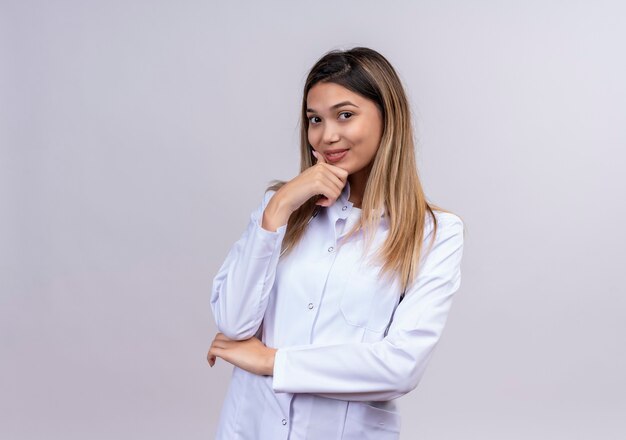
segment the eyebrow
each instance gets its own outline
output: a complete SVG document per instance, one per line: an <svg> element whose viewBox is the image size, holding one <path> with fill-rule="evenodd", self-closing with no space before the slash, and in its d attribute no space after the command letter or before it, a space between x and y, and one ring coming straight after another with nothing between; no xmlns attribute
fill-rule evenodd
<svg viewBox="0 0 626 440"><path fill-rule="evenodd" d="M335 109L343 106L350 105L359 108L357 105L349 101L342 101L342 102L335 104L334 105L329 108L331 109ZM311 108L307 108L306 110L307 114L309 112L313 112L313 113L317 112L315 110Z"/></svg>

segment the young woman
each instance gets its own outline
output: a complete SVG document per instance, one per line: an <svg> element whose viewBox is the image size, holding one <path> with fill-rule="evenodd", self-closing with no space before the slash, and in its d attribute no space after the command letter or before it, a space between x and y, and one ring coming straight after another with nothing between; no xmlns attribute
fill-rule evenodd
<svg viewBox="0 0 626 440"><path fill-rule="evenodd" d="M211 367L218 357L234 365L231 381L222 410L217 439L243 439L399 439L400 418L393 400L416 388L445 325L454 292L460 287L463 227L460 218L426 201L416 169L411 116L406 96L395 70L379 52L359 46L350 50L328 52L312 68L305 82L301 118L301 174L268 189L259 207L252 214L247 229L231 249L214 280L210 304L219 330L207 355Z"/></svg>

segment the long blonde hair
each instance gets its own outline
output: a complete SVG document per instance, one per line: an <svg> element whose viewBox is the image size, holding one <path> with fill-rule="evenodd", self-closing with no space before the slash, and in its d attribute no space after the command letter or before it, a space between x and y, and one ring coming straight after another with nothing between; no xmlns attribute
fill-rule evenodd
<svg viewBox="0 0 626 440"><path fill-rule="evenodd" d="M388 235L376 255L382 265L381 274L397 274L400 278L403 292L415 278L418 270L427 215L431 215L434 229L431 240L431 247L437 231L437 221L433 210L446 211L427 201L418 176L415 157L415 148L409 104L402 84L393 67L380 53L366 47L356 47L349 50L332 50L319 59L308 74L304 87L300 120L300 132L301 172L312 166L316 162L308 139L307 96L312 86L319 82L331 82L342 86L374 102L381 111L383 119L383 133L364 192L360 222L348 233L347 238L360 229L365 233L367 250L381 219L380 210L384 209L389 225ZM311 198L291 214L282 246L283 254L288 253L299 242L316 208L315 198ZM267 190L278 190L285 182L277 181Z"/></svg>

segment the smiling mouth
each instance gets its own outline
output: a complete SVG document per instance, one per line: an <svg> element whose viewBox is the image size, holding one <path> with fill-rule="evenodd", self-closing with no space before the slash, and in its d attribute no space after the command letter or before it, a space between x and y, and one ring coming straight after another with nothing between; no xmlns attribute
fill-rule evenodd
<svg viewBox="0 0 626 440"><path fill-rule="evenodd" d="M326 158L329 162L336 162L342 159L348 151L348 149L345 149L341 150L337 150L332 152L328 152L324 153L324 154Z"/></svg>

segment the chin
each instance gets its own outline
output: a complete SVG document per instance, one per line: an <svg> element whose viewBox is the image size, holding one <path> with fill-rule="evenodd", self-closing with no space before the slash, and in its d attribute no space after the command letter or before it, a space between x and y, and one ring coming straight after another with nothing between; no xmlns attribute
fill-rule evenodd
<svg viewBox="0 0 626 440"><path fill-rule="evenodd" d="M343 164L338 164L337 167L342 169L347 172L348 172L349 175L352 174L352 171L349 166L341 165Z"/></svg>

